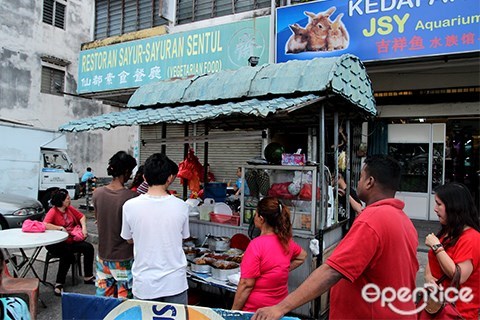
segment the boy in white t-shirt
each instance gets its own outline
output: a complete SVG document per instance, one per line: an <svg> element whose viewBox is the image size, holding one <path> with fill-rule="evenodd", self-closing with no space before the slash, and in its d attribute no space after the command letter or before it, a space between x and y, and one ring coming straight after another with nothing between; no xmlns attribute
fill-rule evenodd
<svg viewBox="0 0 480 320"><path fill-rule="evenodd" d="M164 154L156 153L148 158L144 165L144 177L149 186L148 192L126 202L123 207L123 216L121 237L134 244L134 261L132 269L133 279L133 293L136 299L148 300L171 303L187 304L188 299L187 294L188 285L186 275L187 261L182 247L183 239L190 237L189 224L188 205L183 201L168 193L167 188L175 179L178 172L178 166Z"/></svg>

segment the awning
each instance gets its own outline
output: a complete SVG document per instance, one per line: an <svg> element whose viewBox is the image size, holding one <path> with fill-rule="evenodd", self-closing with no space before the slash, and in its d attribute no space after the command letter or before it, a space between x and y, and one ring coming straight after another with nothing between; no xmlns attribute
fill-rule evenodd
<svg viewBox="0 0 480 320"><path fill-rule="evenodd" d="M313 94L310 94L302 97L292 98L277 97L279 98L265 100L253 99L237 102L229 102L224 104L216 105L207 104L196 106L184 105L176 107L155 108L141 109L131 109L121 112L117 112L89 118L71 121L66 124L61 126L60 130L65 131L76 132L99 129L108 130L118 126L147 125L162 123L180 124L185 123L195 123L210 119L214 119L220 116L227 116L235 114L240 115L251 115L255 117L265 117L270 114L296 106L303 104L309 104L317 101L322 98Z"/></svg>
<svg viewBox="0 0 480 320"><path fill-rule="evenodd" d="M302 124L312 118L309 112L316 113L317 109L308 107L323 99L332 109L366 117L376 115L375 102L370 80L362 63L356 56L344 55L339 57L316 59L305 61L292 60L286 63L264 65L256 67L245 67L232 71L228 70L213 74L178 80L167 80L145 85L137 89L128 102L129 110L79 120L75 120L61 126L59 130L75 132L97 129L108 130L117 126L148 125L163 123L193 123L218 120L217 127L227 126L227 122L235 118L236 122L230 122L238 127L251 127L264 125L268 122L289 121ZM284 115L294 110L302 110L297 117Z"/></svg>

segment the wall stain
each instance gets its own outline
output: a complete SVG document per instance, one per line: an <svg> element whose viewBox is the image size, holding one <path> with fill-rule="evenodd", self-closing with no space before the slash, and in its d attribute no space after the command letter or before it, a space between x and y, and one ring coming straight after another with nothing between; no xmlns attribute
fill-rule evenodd
<svg viewBox="0 0 480 320"><path fill-rule="evenodd" d="M32 76L29 70L21 69L26 65L21 62L25 62L27 58L26 54L15 52L5 48L1 48L0 51L0 96L2 97L0 100L0 109L29 108L29 94L32 81Z"/></svg>

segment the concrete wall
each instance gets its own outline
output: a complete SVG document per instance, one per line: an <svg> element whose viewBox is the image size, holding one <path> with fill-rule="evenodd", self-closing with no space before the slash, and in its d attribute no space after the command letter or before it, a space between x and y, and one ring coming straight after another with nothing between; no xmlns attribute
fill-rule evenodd
<svg viewBox="0 0 480 320"><path fill-rule="evenodd" d="M78 80L78 58L81 44L91 41L94 0L67 0L64 30L42 22L43 1L19 0L15 1L0 0L0 80L0 118L11 120L32 125L40 128L57 129L60 125L72 120L118 111L122 109L91 100L67 95L59 96L40 92L42 56L51 56L70 62L66 67L65 92L75 94ZM83 173L87 165L91 167L98 176L106 176L107 161L117 150L126 150L133 154L138 142L138 127L123 127L108 131L95 131L84 133L67 133L70 155L79 173Z"/></svg>

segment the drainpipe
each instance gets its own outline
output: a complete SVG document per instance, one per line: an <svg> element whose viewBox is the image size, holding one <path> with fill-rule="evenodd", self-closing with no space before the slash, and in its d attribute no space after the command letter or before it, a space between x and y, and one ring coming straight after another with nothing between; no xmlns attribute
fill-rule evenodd
<svg viewBox="0 0 480 320"><path fill-rule="evenodd" d="M276 59L275 58L275 50L276 32L275 28L276 24L276 10L275 12L276 6L276 0L271 0L271 12L270 27L271 33L270 40L270 44L269 53L270 51L269 58L269 63L275 63Z"/></svg>

